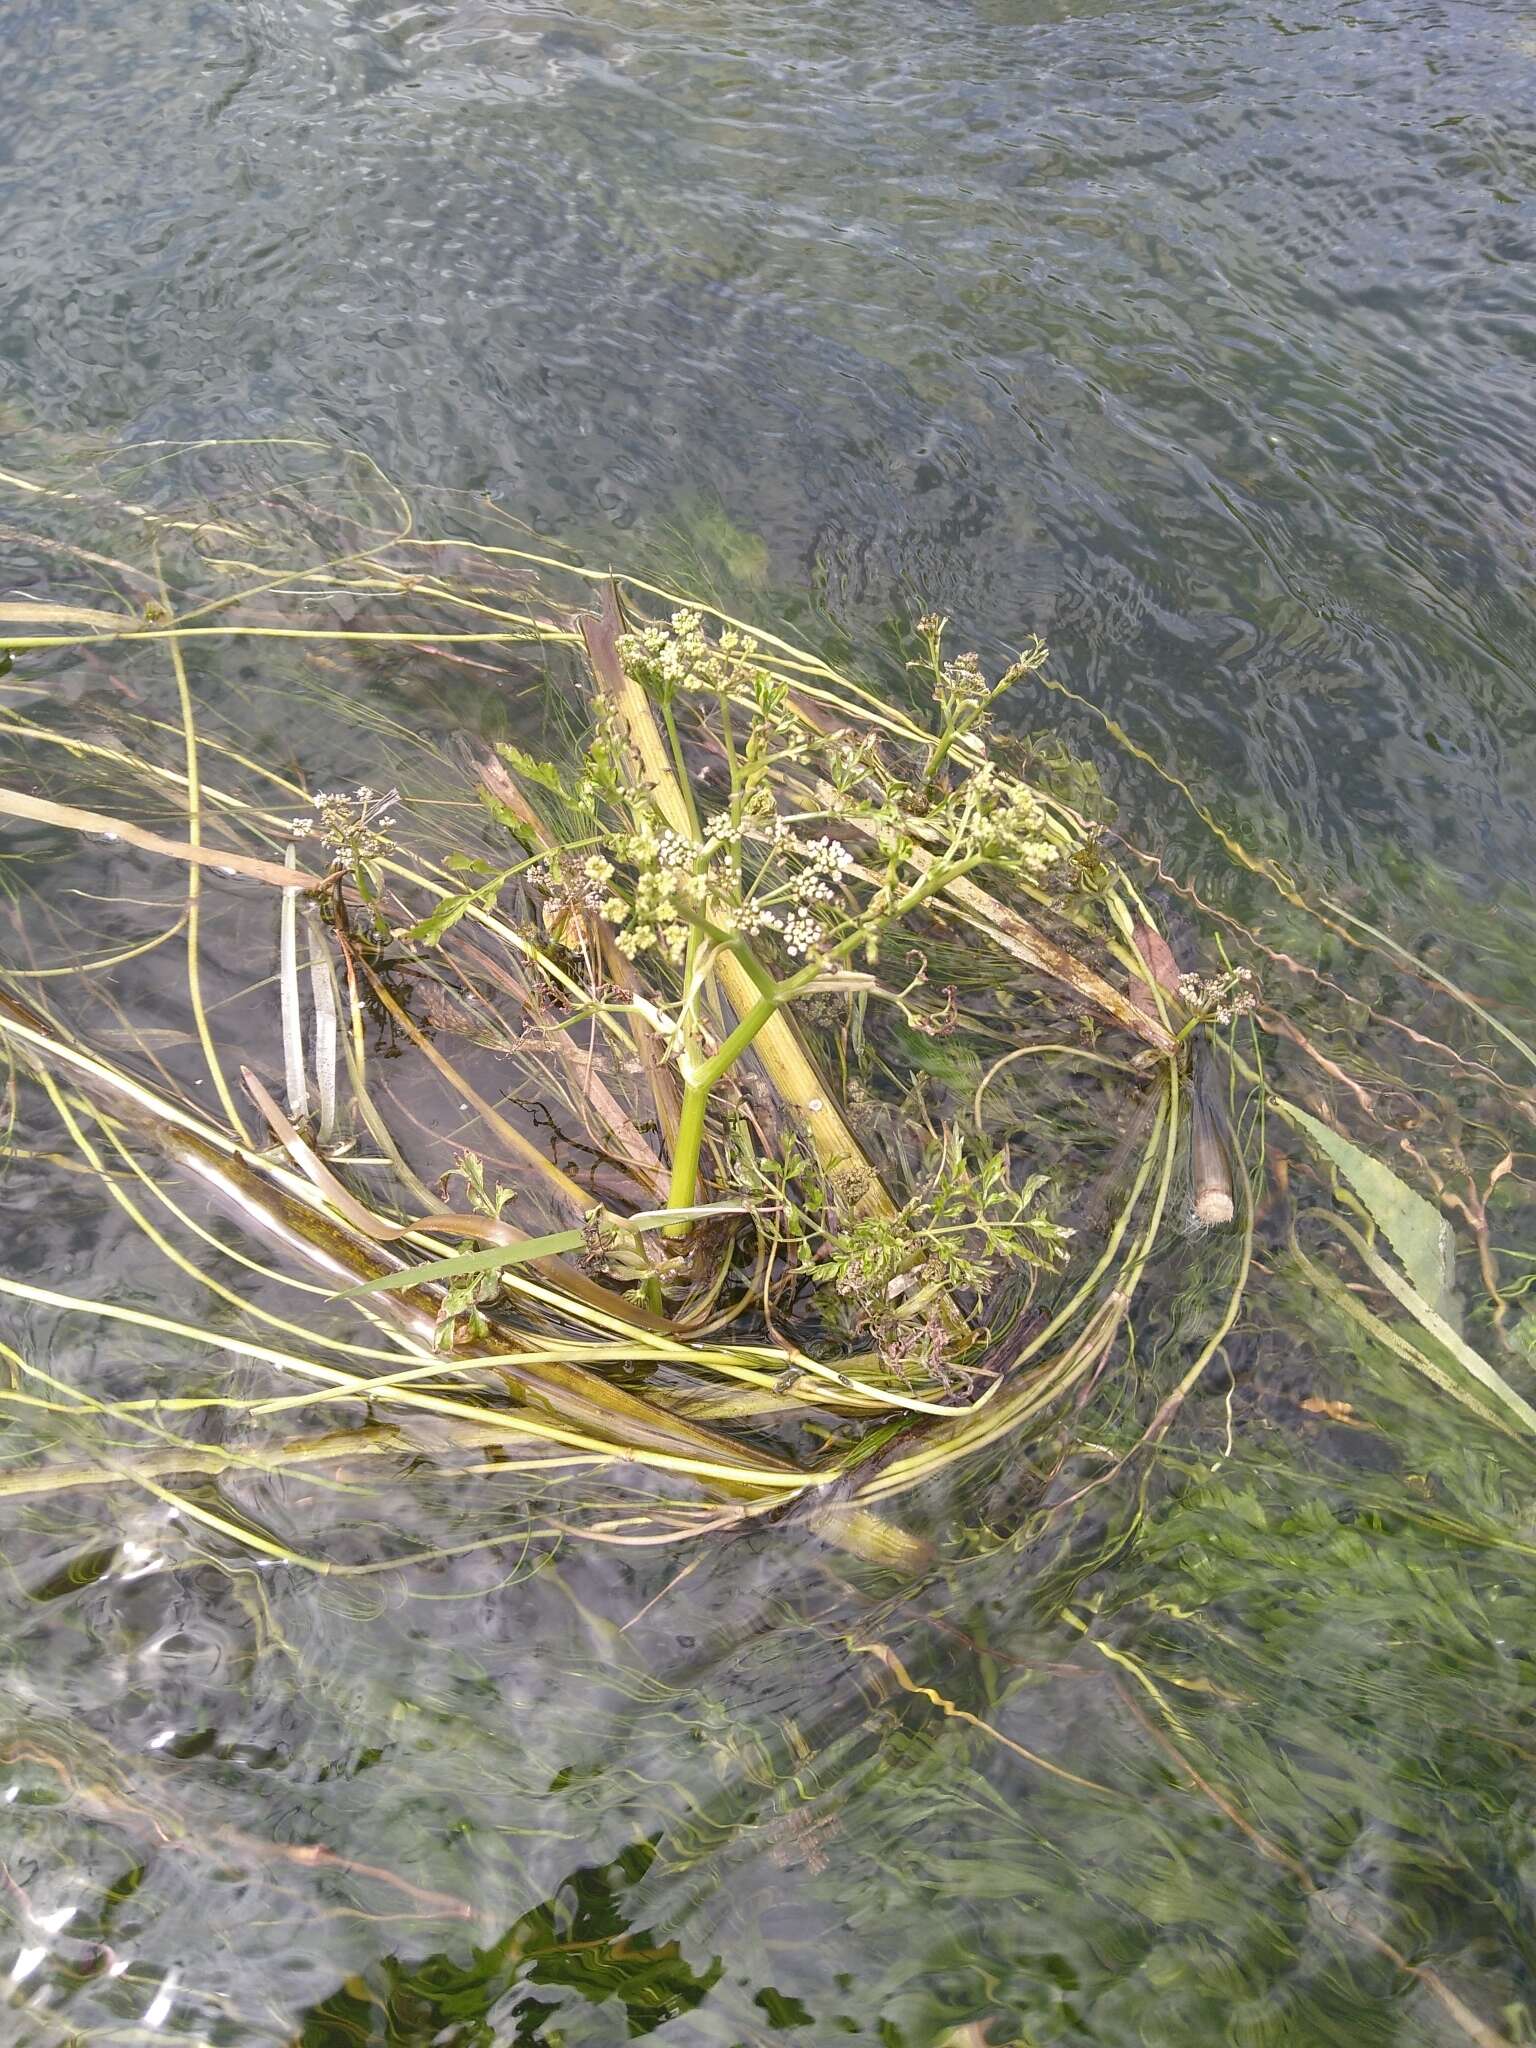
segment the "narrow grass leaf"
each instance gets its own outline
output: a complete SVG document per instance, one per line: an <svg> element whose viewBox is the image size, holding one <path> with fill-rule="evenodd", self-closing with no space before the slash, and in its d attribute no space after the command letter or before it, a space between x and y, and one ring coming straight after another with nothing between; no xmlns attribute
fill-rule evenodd
<svg viewBox="0 0 1536 2048"><path fill-rule="evenodd" d="M497 1246L426 1263L377 1277L339 1293L337 1299L350 1299L378 1292L406 1289L429 1282L444 1281L492 1272L533 1260L556 1257L580 1248L585 1240L584 1230L571 1229L529 1239L512 1246Z"/></svg>
<svg viewBox="0 0 1536 2048"><path fill-rule="evenodd" d="M294 890L285 890L280 897L280 945L279 976L281 1019L287 1105L289 1116L299 1122L308 1117L309 1105L303 1053L302 1027L297 966L297 896ZM285 867L296 868L296 851L291 841L285 850Z"/></svg>
<svg viewBox="0 0 1536 2048"><path fill-rule="evenodd" d="M306 871L219 848L168 838L116 817L27 795L20 791L0 788L0 814L110 839L120 840L141 850L241 875L283 889L315 890L322 886L321 878Z"/></svg>
<svg viewBox="0 0 1536 2048"><path fill-rule="evenodd" d="M0 603L0 624L37 626L64 625L99 627L115 631L137 623L131 615L82 606L65 606L41 600L11 599Z"/></svg>
<svg viewBox="0 0 1536 2048"><path fill-rule="evenodd" d="M318 908L312 901L305 904L305 925L314 1020L314 1069L319 1108L318 1143L328 1144L335 1129L337 1107L338 1017L338 990Z"/></svg>

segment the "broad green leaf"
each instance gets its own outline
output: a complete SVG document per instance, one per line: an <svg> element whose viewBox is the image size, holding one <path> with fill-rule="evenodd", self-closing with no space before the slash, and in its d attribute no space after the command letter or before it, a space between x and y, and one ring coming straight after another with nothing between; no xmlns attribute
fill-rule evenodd
<svg viewBox="0 0 1536 2048"><path fill-rule="evenodd" d="M1447 1221L1429 1202L1399 1178L1389 1167L1296 1105L1277 1097L1272 1105L1301 1130L1344 1177L1395 1251L1420 1298L1439 1314L1449 1309L1454 1281L1453 1238Z"/></svg>
<svg viewBox="0 0 1536 2048"><path fill-rule="evenodd" d="M1419 1372L1443 1392L1492 1425L1511 1433L1510 1425L1469 1388L1457 1381L1435 1356L1405 1328L1395 1327L1379 1317L1335 1274L1301 1254L1301 1263L1319 1294L1390 1354ZM1518 1413L1518 1397L1510 1390L1500 1397ZM1430 1334L1420 1315L1417 1319L1426 1337Z"/></svg>
<svg viewBox="0 0 1536 2048"><path fill-rule="evenodd" d="M499 796L481 784L477 792L480 801L494 821L505 829L519 845L531 853L541 852L542 848L538 830L528 819L521 817Z"/></svg>
<svg viewBox="0 0 1536 2048"><path fill-rule="evenodd" d="M1536 1410L1503 1379L1426 1300L1368 1245L1364 1238L1341 1218L1337 1224L1356 1249L1374 1276L1475 1381L1487 1390L1532 1433L1536 1436Z"/></svg>
<svg viewBox="0 0 1536 2048"><path fill-rule="evenodd" d="M511 1246L494 1246L425 1263L378 1277L338 1293L337 1299L350 1299L377 1292L392 1291L430 1282L447 1281L487 1273L534 1260L558 1256L580 1249L586 1241L585 1230L574 1228L529 1239ZM618 1228L651 1230L671 1223L706 1219L714 1216L744 1213L746 1204L726 1202L640 1212L632 1217L608 1219Z"/></svg>
<svg viewBox="0 0 1536 2048"><path fill-rule="evenodd" d="M444 897L429 914L403 932L400 936L405 940L423 944L436 942L456 925L471 909L485 900L486 891L476 890Z"/></svg>
<svg viewBox="0 0 1536 2048"><path fill-rule="evenodd" d="M709 1219L713 1217L748 1213L749 1205L743 1202L721 1201L637 1212L629 1217L606 1219L622 1228L647 1231L678 1223Z"/></svg>
<svg viewBox="0 0 1536 2048"><path fill-rule="evenodd" d="M570 1229L522 1241L516 1245L491 1247L430 1262L380 1276L338 1293L337 1299L351 1299L378 1292L394 1291L436 1281L444 1281L476 1274L492 1272L529 1261L558 1256L582 1247L586 1234L580 1229Z"/></svg>
<svg viewBox="0 0 1536 2048"><path fill-rule="evenodd" d="M552 762L542 761L510 744L502 743L496 747L501 758L517 775L574 805L580 802L579 792Z"/></svg>

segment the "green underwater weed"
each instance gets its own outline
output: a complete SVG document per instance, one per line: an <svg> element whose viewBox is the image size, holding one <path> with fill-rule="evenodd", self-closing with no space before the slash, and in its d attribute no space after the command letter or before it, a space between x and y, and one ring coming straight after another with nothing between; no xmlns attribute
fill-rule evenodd
<svg viewBox="0 0 1536 2048"><path fill-rule="evenodd" d="M1222 828L1249 897L1200 898L1111 813L1057 731L1012 738L1064 692L1037 645L989 669L923 618L877 692L803 645L573 559L459 503L437 537L356 457L357 497L295 539L292 499L221 515L161 450L129 484L10 486L46 548L9 541L4 694L6 1160L49 1228L120 1232L129 1282L0 1260L0 1497L39 1539L94 1537L83 1579L141 1532L242 1603L309 1714L331 1681L330 1644L294 1649L304 1603L518 1597L521 1631L542 1592L601 1652L643 1725L633 1772L610 1770L612 1720L593 1723L589 1788L617 1802L650 1774L660 1867L718 1890L726 1856L795 1855L794 1896L846 1912L850 1867L930 1904L944 1949L887 1944L864 2002L906 2040L1072 2039L1132 2022L1158 2038L1521 2040L1520 1777L1531 1437L1529 1067L1512 962L1490 1004L1415 960L1366 905L1320 901ZM697 1568L698 1614L765 1573L806 1657L801 1726L781 1684L716 1700L668 1683L639 1624ZM561 1669L560 1713L515 1713L446 1632L429 1648L497 1738L465 1768L502 1789L533 1756L513 1838L543 1840L582 1682ZM484 1953L498 1999L534 1948L551 1980L622 1981L628 2021L648 2015L634 1971L686 2003L712 1974L557 1935L533 1913ZM471 1882L414 1893L387 1822L345 1876L389 1908L474 1920ZM124 1827L155 1809L184 1854L231 1860L188 1772L121 1806ZM602 1547L654 1569L630 1635L580 1595ZM419 1809L388 1667L374 1684L384 1813ZM65 1780L78 1747L28 1707L24 1768ZM420 2011L458 2025L460 1983L437 1957ZM801 2017L768 1995L724 2032ZM318 2024L359 2022L355 1979ZM28 1830L68 1809L20 1799ZM359 1736L344 1698L335 1752Z"/></svg>
<svg viewBox="0 0 1536 2048"><path fill-rule="evenodd" d="M633 1530L665 1542L795 1505L871 1555L917 1556L885 1513L902 1495L1054 1415L1136 1358L1138 1305L1186 1218L1226 1233L1237 1254L1206 1307L1208 1334L1154 1410L1143 1442L1162 1442L1182 1401L1242 1326L1271 1135L1294 1133L1311 1193L1296 1249L1395 1357L1508 1436L1529 1434L1531 1405L1461 1328L1422 1270L1386 1256L1446 1218L1377 1155L1270 1084L1265 1047L1287 1020L1266 1011L1248 958L1182 968L1056 735L1021 753L994 731L1008 693L1056 686L1036 640L993 676L929 614L915 625L909 709L773 633L511 538L427 538L392 485L357 463L368 510L307 559L279 529L106 493L31 493L52 516L110 524L124 553L50 538L49 564L77 560L85 598L31 599L4 634L17 674L111 653L143 667L145 700L88 735L17 701L0 724L60 795L0 788L0 811L30 830L92 836L207 879L191 932L173 895L164 933L100 956L126 966L176 935L185 952L192 1039L220 1114L127 1023L129 1062L83 1037L25 968L11 975L0 1026L19 1069L52 1091L91 1172L90 1120L145 1173L168 1226L114 1183L110 1195L184 1275L200 1268L166 1233L198 1229L186 1183L239 1210L395 1367L354 1372L286 1324L265 1352L324 1391L292 1398L407 1413L412 1426L502 1430L529 1454L644 1475ZM188 657L208 639L322 676L336 649L384 664L393 690L416 662L449 675L532 656L546 665L537 700L560 711L546 743L440 750L432 731L352 695L338 715L368 724L382 767L355 789L273 764L201 707ZM274 1006L252 985L210 1004L200 971L217 897L246 922L255 887L281 890ZM109 994L82 957L62 981L82 1015ZM279 1021L286 1110L256 1072ZM1083 1146L1095 1130L1114 1157L1101 1186ZM177 688L163 718L148 679L156 662ZM237 1068L257 1117L254 1136L232 1093ZM1310 1072L1337 1091L1339 1064L1320 1055Z"/></svg>
<svg viewBox="0 0 1536 2048"><path fill-rule="evenodd" d="M764 665L756 641L728 626L711 640L696 609L621 639L619 655L649 697L664 727L677 789L684 792L687 830L670 825L659 798L640 796L609 717L587 752L581 788L596 845L581 867L621 951L632 960L656 952L679 974L676 995L660 1026L665 1043L677 1049L682 1096L669 1199L684 1208L696 1198L704 1129L713 1093L773 1018L804 994L857 988L849 966L877 964L886 937L957 880L989 862L1037 880L1062 858L1035 797L1020 784L1001 786L987 763L959 785L941 785L935 771L955 739L973 726L972 709L949 693L936 697L942 723L915 785L904 779L914 767L869 740L819 729L795 709L788 681ZM704 1011L714 969L728 953L757 992L753 1003L723 1037L708 1032ZM683 730L714 742L721 786L718 807L701 814L684 748Z"/></svg>

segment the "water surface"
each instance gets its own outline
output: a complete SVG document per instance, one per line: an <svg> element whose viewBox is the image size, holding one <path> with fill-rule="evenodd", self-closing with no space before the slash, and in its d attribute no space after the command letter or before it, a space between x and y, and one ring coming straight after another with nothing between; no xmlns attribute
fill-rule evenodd
<svg viewBox="0 0 1536 2048"><path fill-rule="evenodd" d="M315 435L370 454L407 485L474 493L590 555L694 581L898 680L891 622L935 605L990 656L1039 630L1061 675L1183 776L1224 825L1488 988L1513 1019L1530 996L1532 692L1536 644L1536 17L1520 5L1077 5L1044 0L380 5L10 0L0 101L0 430L59 479L97 452L164 437ZM1286 1324L1277 1295L1272 1326L1210 1379L1150 1495L1041 1538L1039 1475L1021 1452L923 1505L945 1561L933 1584L897 1589L771 1530L720 1548L675 1585L680 1559L528 1546L505 1499L442 1488L436 1536L506 1526L497 1546L414 1572L334 1581L238 1557L144 1502L63 1500L12 1516L4 1584L5 2038L31 2042L586 2043L941 2042L1438 2048L1466 2038L1438 1983L1518 2042L1532 2040L1529 1496L1485 1443L1410 1386L1380 1393L1392 1438L1299 1404L1360 1396L1347 1343ZM1091 748L1139 836L1244 915L1259 901L1173 791L1057 698L1019 711ZM18 1164L7 1198L59 1285L129 1284L142 1254L106 1202L47 1208ZM66 1377L126 1386L150 1354L33 1311L10 1339ZM374 715L412 715L411 679L371 662L354 684ZM250 673L210 654L196 685L237 726ZM316 775L323 723L298 700L281 742ZM272 1515L347 1514L273 1492ZM1189 1737L1181 1764L1150 1687ZM221 470L257 489L266 455Z"/></svg>

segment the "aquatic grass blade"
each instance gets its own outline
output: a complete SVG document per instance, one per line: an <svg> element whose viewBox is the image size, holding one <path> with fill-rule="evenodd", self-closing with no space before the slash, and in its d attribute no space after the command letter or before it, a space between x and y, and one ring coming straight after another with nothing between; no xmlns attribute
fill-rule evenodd
<svg viewBox="0 0 1536 2048"><path fill-rule="evenodd" d="M495 1272L530 1261L561 1256L581 1248L586 1236L582 1230L570 1229L528 1239L514 1245L497 1245L384 1274L338 1293L337 1299L350 1300L366 1295Z"/></svg>
<svg viewBox="0 0 1536 2048"><path fill-rule="evenodd" d="M1342 1216L1333 1219L1373 1274L1425 1330L1476 1381L1491 1394L1536 1438L1536 1408L1515 1390L1410 1283L1402 1278Z"/></svg>
<svg viewBox="0 0 1536 2048"><path fill-rule="evenodd" d="M259 881L283 890L314 890L322 886L321 878L304 870L151 832L119 817L41 799L13 789L0 789L0 815L36 822L108 840L120 840L139 849L189 863Z"/></svg>
<svg viewBox="0 0 1536 2048"><path fill-rule="evenodd" d="M303 1122L309 1113L297 966L297 897L294 891L285 889L280 899L279 922L279 986L287 1110L291 1119ZM296 850L291 841L285 850L284 866L291 869L297 866Z"/></svg>

